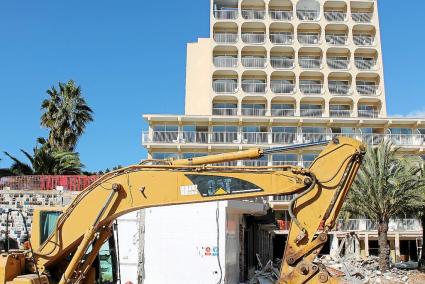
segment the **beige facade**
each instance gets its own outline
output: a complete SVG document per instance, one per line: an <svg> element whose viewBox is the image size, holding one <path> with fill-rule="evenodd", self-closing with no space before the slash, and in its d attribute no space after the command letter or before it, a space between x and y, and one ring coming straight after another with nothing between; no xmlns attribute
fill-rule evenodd
<svg viewBox="0 0 425 284"><path fill-rule="evenodd" d="M395 118L387 117L381 43L377 1L370 0L353 1L295 0L211 0L210 25L210 38L203 38L187 46L185 115L143 115L150 127L143 134L142 143L152 158L189 157L240 150L257 146L269 147L326 140L339 135L354 137L369 145L376 145L385 140L390 140L405 153L425 156L425 118ZM230 165L274 165L289 164L307 167L319 153L320 147L270 156L257 161L241 161ZM394 259L400 255L399 247L402 240L415 241L421 237L421 227L416 220L406 218L393 221L395 225L390 231ZM368 220L355 220L340 226L334 234L340 238L348 231L356 231L361 238L363 254L368 254L377 233ZM291 197L272 197L269 204L276 210L285 212Z"/></svg>

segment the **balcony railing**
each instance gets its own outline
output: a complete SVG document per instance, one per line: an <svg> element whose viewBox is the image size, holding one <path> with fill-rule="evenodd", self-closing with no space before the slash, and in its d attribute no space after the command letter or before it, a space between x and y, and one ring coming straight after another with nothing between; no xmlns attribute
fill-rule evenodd
<svg viewBox="0 0 425 284"><path fill-rule="evenodd" d="M280 195L278 196L273 196L273 201L289 202L293 200L295 196L293 195ZM287 165L298 166L298 161L274 161L273 160L272 165L277 166ZM290 222L289 220L288 222ZM288 228L289 230L289 227Z"/></svg>
<svg viewBox="0 0 425 284"><path fill-rule="evenodd" d="M350 110L330 110L330 117L342 118L346 118L351 117L353 112Z"/></svg>
<svg viewBox="0 0 425 284"><path fill-rule="evenodd" d="M209 141L208 136L208 132L187 131L184 131L180 134L182 134L182 138L181 143L208 143Z"/></svg>
<svg viewBox="0 0 425 284"><path fill-rule="evenodd" d="M267 83L263 82L246 82L242 81L242 90L247 93L265 93L266 91L266 89Z"/></svg>
<svg viewBox="0 0 425 284"><path fill-rule="evenodd" d="M376 110L358 110L358 117L369 118L378 118L379 114L380 113Z"/></svg>
<svg viewBox="0 0 425 284"><path fill-rule="evenodd" d="M219 68L226 67L236 67L238 63L238 59L236 56L232 56L223 55L219 56L214 56L213 62L215 67L221 67Z"/></svg>
<svg viewBox="0 0 425 284"><path fill-rule="evenodd" d="M272 143L275 144L292 144L296 143L297 135L296 133L291 133L277 132L273 132L272 135Z"/></svg>
<svg viewBox="0 0 425 284"><path fill-rule="evenodd" d="M243 165L249 167L264 167L268 166L268 162L266 161L250 160L245 160L244 162L243 160Z"/></svg>
<svg viewBox="0 0 425 284"><path fill-rule="evenodd" d="M322 59L320 58L310 58L300 57L299 60L299 64L301 68L310 69L320 69L322 66Z"/></svg>
<svg viewBox="0 0 425 284"><path fill-rule="evenodd" d="M217 80L213 82L213 90L217 93L234 93L237 91L238 85L237 81L229 80Z"/></svg>
<svg viewBox="0 0 425 284"><path fill-rule="evenodd" d="M283 10L270 10L269 13L271 19L274 20L284 20L282 21L292 20L293 16L293 11Z"/></svg>
<svg viewBox="0 0 425 284"><path fill-rule="evenodd" d="M237 108L213 108L212 114L214 115L231 116L236 116L237 114Z"/></svg>
<svg viewBox="0 0 425 284"><path fill-rule="evenodd" d="M299 20L308 21L316 21L319 19L320 15L319 11L315 10L297 10L297 18L298 16Z"/></svg>
<svg viewBox="0 0 425 284"><path fill-rule="evenodd" d="M334 69L340 70L344 70L348 69L349 65L349 60L347 59L329 58L327 58L327 63L329 67L329 68Z"/></svg>
<svg viewBox="0 0 425 284"><path fill-rule="evenodd" d="M295 116L295 110L293 109L273 109L271 110L271 114L272 116L281 117L291 117Z"/></svg>
<svg viewBox="0 0 425 284"><path fill-rule="evenodd" d="M320 38L320 34L318 33L298 33L298 40L300 44L309 44L307 45L315 44L319 44Z"/></svg>
<svg viewBox="0 0 425 284"><path fill-rule="evenodd" d="M235 43L237 42L238 34L236 33L218 32L215 32L217 33L214 33L214 40L218 43Z"/></svg>
<svg viewBox="0 0 425 284"><path fill-rule="evenodd" d="M218 10L214 10L214 16L216 19L223 20L232 20L237 19L238 15L238 11L235 7L235 9L228 9Z"/></svg>
<svg viewBox="0 0 425 284"><path fill-rule="evenodd" d="M300 89L302 93L307 94L322 94L323 86L322 84L310 83L300 83Z"/></svg>
<svg viewBox="0 0 425 284"><path fill-rule="evenodd" d="M244 19L253 20L257 20L264 19L265 17L265 10L253 9L244 9L240 12L242 12L242 16Z"/></svg>
<svg viewBox="0 0 425 284"><path fill-rule="evenodd" d="M368 219L349 219L347 220L338 220L336 227L336 231L377 231L378 225L376 221ZM415 219L393 219L389 221L388 228L390 232L397 231L422 231L422 226L419 220Z"/></svg>
<svg viewBox="0 0 425 284"><path fill-rule="evenodd" d="M353 35L353 40L356 45L361 46L370 46L374 44L374 36L370 35L362 35L356 34L358 35Z"/></svg>
<svg viewBox="0 0 425 284"><path fill-rule="evenodd" d="M367 59L355 58L355 64L358 69L363 70L371 70L375 68L376 64L376 60L372 59Z"/></svg>
<svg viewBox="0 0 425 284"><path fill-rule="evenodd" d="M271 66L276 69L289 69L294 67L294 62L295 62L293 58L285 58L275 57L271 57L270 60Z"/></svg>
<svg viewBox="0 0 425 284"><path fill-rule="evenodd" d="M326 42L331 45L346 45L347 43L348 36L345 34L328 34L324 37L326 37Z"/></svg>
<svg viewBox="0 0 425 284"><path fill-rule="evenodd" d="M357 92L361 95L374 96L378 94L378 85L377 85L359 84L357 84Z"/></svg>
<svg viewBox="0 0 425 284"><path fill-rule="evenodd" d="M242 142L248 144L263 144L268 143L268 133L266 132L243 132L242 135Z"/></svg>
<svg viewBox="0 0 425 284"><path fill-rule="evenodd" d="M286 82L284 81L276 80L272 80L271 83L271 88L272 92L279 94L290 94L294 92L295 88L295 84Z"/></svg>
<svg viewBox="0 0 425 284"><path fill-rule="evenodd" d="M244 43L257 44L261 44L265 42L266 33L251 33L243 32L242 35L242 40Z"/></svg>
<svg viewBox="0 0 425 284"><path fill-rule="evenodd" d="M267 61L265 57L257 56L243 56L242 59L242 65L247 68L265 68L266 64Z"/></svg>
<svg viewBox="0 0 425 284"><path fill-rule="evenodd" d="M266 114L266 109L262 109L248 108L242 108L242 115L247 116L265 116Z"/></svg>
<svg viewBox="0 0 425 284"><path fill-rule="evenodd" d="M153 133L151 142L164 143L175 143L179 142L179 132L177 131L154 131Z"/></svg>
<svg viewBox="0 0 425 284"><path fill-rule="evenodd" d="M353 21L360 23L369 23L371 22L373 17L373 13L361 12L353 12L351 13Z"/></svg>
<svg viewBox="0 0 425 284"><path fill-rule="evenodd" d="M315 142L324 141L329 139L329 134L323 133L302 133L302 137L303 141L308 142L306 143Z"/></svg>
<svg viewBox="0 0 425 284"><path fill-rule="evenodd" d="M291 44L293 43L293 39L294 37L292 33L288 32L271 32L270 35L270 41L274 44Z"/></svg>
<svg viewBox="0 0 425 284"><path fill-rule="evenodd" d="M211 135L211 143L219 144L223 143L224 144L230 143L229 144L235 143L239 143L238 136L238 132L212 132Z"/></svg>
<svg viewBox="0 0 425 284"><path fill-rule="evenodd" d="M322 117L323 115L323 110L321 109L301 109L300 111L300 115L306 117Z"/></svg>
<svg viewBox="0 0 425 284"><path fill-rule="evenodd" d="M349 95L350 93L350 87L349 85L339 84L329 84L329 92L334 95Z"/></svg>
<svg viewBox="0 0 425 284"><path fill-rule="evenodd" d="M326 11L325 10L324 15L326 19L327 20L333 22L341 22L346 20L346 17L347 13L342 11Z"/></svg>

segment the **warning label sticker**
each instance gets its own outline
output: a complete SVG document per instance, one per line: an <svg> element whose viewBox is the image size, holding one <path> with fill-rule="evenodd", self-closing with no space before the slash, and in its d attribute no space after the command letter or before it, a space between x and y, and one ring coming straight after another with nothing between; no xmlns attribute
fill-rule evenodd
<svg viewBox="0 0 425 284"><path fill-rule="evenodd" d="M198 190L197 185L189 185L187 186L181 186L180 188L180 192L182 196L195 195L199 193Z"/></svg>

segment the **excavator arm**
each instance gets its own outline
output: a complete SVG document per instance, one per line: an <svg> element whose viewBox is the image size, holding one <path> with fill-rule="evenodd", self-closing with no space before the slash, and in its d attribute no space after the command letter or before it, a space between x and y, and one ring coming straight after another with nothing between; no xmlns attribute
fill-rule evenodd
<svg viewBox="0 0 425 284"><path fill-rule="evenodd" d="M49 274L50 278L61 283L82 283L87 275L101 245L110 237L112 224L118 217L130 212L145 208L172 205L236 199L244 199L267 196L295 194L295 198L291 205L290 212L292 219L288 240L282 262L281 275L278 283L304 283L310 281L317 283L331 283L337 281L324 267L314 261L327 239L327 234L333 227L346 195L355 177L364 153L364 146L356 140L341 137L330 142L314 162L309 169L289 166L269 167L230 167L208 166L208 164L243 159L254 158L285 149L255 149L239 152L184 160L152 161L129 167L105 175L81 193L59 218L54 231L48 238L31 256L27 254L27 269L37 274ZM26 275L17 276L24 272L9 273L8 279L2 279L2 259L0 259L0 284L8 280L10 284L19 283Z"/></svg>

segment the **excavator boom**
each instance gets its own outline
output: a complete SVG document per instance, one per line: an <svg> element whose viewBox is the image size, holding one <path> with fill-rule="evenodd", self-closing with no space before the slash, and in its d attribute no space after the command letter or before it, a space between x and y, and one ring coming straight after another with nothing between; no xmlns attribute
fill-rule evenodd
<svg viewBox="0 0 425 284"><path fill-rule="evenodd" d="M9 284L22 283L22 279L37 279L30 283L43 282L38 275L47 274L51 282L68 283L79 283L84 282L101 244L107 240L110 235L113 222L120 216L139 209L162 206L236 199L245 199L265 196L295 194L295 198L290 207L292 220L285 253L282 260L281 275L278 283L329 283L337 281L324 267L314 261L327 239L327 234L333 227L346 195L355 177L365 150L361 143L353 139L341 137L330 142L308 169L290 166L268 167L230 167L208 166L208 164L241 159L254 158L277 151L276 149L255 149L234 153L203 157L186 160L152 161L129 167L105 175L81 193L58 219L55 230L41 246L31 255L27 252L25 260L26 268L13 270L8 262L14 257L22 262L21 258L11 253L0 256L0 284L9 280ZM321 142L307 146L319 146Z"/></svg>

